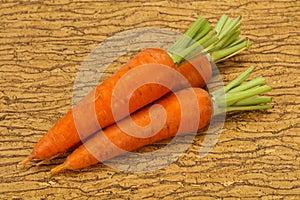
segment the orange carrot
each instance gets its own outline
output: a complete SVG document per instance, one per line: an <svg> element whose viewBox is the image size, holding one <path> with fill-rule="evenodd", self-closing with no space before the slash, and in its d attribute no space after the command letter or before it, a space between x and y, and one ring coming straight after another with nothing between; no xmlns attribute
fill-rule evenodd
<svg viewBox="0 0 300 200"><path fill-rule="evenodd" d="M77 121L82 123L85 129L86 134L92 133L100 129L99 124L101 127L105 127L115 122L114 121L110 105L113 88L121 76L130 70L135 67L142 66L142 64L156 63L161 64L175 68L175 66L172 60L168 54L162 50L158 49L148 49L141 52L117 72L111 77L101 84L93 91L89 93L89 95L84 98L72 109L70 109L64 117L58 121L38 143L34 148L31 155L24 162L28 161L33 158L43 159L44 158L50 158L58 153L62 153L71 148L76 144L80 143L81 139L76 127L74 117L74 108L76 112L81 112L76 117L81 117ZM141 93L148 93L146 91L152 90L152 96L149 96L148 103L149 103L162 95L168 92L167 88L161 87L156 87L152 84L141 88ZM145 105L145 102L137 101L129 105L131 112ZM98 122L89 120L94 112L93 102L95 106Z"/></svg>
<svg viewBox="0 0 300 200"><path fill-rule="evenodd" d="M63 169L80 169L102 161L106 160L124 153L124 151L132 151L145 145L153 143L160 140L174 136L177 132L180 123L180 119L183 119L182 133L196 131L198 128L190 126L192 120L196 119L197 117L192 115L194 113L192 109L189 116L181 116L180 109L180 102L187 101L182 104L189 104L193 96L194 91L197 97L199 105L201 105L200 110L200 115L203 116L199 122L199 129L205 126L209 123L212 112L211 100L208 93L204 90L197 88L193 90L191 88L178 91L177 96L181 99L179 101L174 94L172 94L158 101L157 104L158 104L164 107L166 114L166 122L162 129L156 134L154 136L145 138L145 136L152 134L154 127L152 127L143 132L140 138L129 135L123 131L115 124L106 128L103 132L105 134L99 133L75 150L67 159L64 164L59 167L52 170L53 174ZM145 126L150 123L149 111L150 107L146 107L131 116L132 120L139 126ZM161 118L159 114L160 109L157 107L151 110L151 111L154 116ZM130 118L126 118L120 122L124 126L130 126L128 122L131 120ZM91 149L95 149L91 155L90 151ZM137 130L133 130L133 132L138 132ZM95 152L98 155L95 157Z"/></svg>
<svg viewBox="0 0 300 200"><path fill-rule="evenodd" d="M244 81L255 68L251 67L234 81L225 88L226 93L224 97L226 100L225 104L216 100L221 98L219 90L211 94L211 95L204 90L199 88L190 88L184 89L160 99L156 103L164 108L166 113L165 122L160 130L155 134L157 123L164 120L159 107L152 107L151 114L156 122L152 123L149 115L151 106L147 106L128 117L122 120L117 124L111 125L101 132L96 134L67 157L65 162L51 170L53 174L65 169L80 169L114 157L122 154L126 152L135 150L141 147L176 135L176 134L191 133L208 125L213 114L218 114L222 112L237 110L247 110L271 108L273 106L267 105L253 105L256 104L271 102L271 99L266 97L252 97L264 92L270 91L271 87L264 85L265 81L261 78L252 80L242 85L239 84ZM136 127L132 127L131 120L139 126L145 127L149 125L151 127L141 131ZM197 105L193 106L188 105L193 105L194 95L196 96ZM124 127L129 130L131 135L123 131ZM178 127L181 123L182 126L179 131ZM196 126L192 126L193 122L196 122ZM182 108L187 111L182 113ZM199 113L194 111L198 109ZM180 107L185 104L185 107Z"/></svg>
<svg viewBox="0 0 300 200"><path fill-rule="evenodd" d="M186 32L185 37L180 38L168 51L157 49L147 49L142 51L138 54L111 77L99 85L96 89L91 92L76 105L45 134L34 148L32 152L21 164L24 164L33 159L48 159L59 154L67 151L81 143L81 141L100 129L106 127L127 116L128 112L120 112L115 120L112 111L114 108L111 106L112 94L118 81L132 70L147 64L156 64L170 67L170 69L176 70L186 78L192 87L203 87L211 75L211 66L209 60L205 57L197 57L199 44L203 47L204 51L210 52L211 58L215 62L228 57L244 49L250 45L249 41L244 41L237 33L239 25L239 18L232 20L227 17L221 16L222 23L217 23L216 30L212 30L208 22L202 18L197 19L190 29ZM130 98L129 107L129 113L133 112L161 97L167 93L169 89L158 84L147 84L137 89ZM188 84L180 82L175 82L171 89L178 90L189 86ZM172 82L172 78L166 74L160 73L161 77ZM120 102L128 100L126 93L125 95L118 98ZM186 60L181 57L189 57L194 61L183 64ZM126 90L126 84L119 86L125 90ZM186 39L186 36L190 37L192 41ZM227 25L231 25L229 29Z"/></svg>

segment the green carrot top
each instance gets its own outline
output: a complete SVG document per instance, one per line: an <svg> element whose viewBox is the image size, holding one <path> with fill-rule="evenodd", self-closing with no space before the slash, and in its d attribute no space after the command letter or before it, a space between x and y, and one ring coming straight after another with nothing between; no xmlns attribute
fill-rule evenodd
<svg viewBox="0 0 300 200"><path fill-rule="evenodd" d="M271 86L265 85L266 83L265 79L261 77L255 78L247 82L244 82L251 74L255 68L252 66L247 70L227 85L220 89L211 93L212 98L214 106L214 115L231 111L245 110L249 110L266 109L274 107L267 103L271 102L272 98L271 97L259 96L261 94L269 91L273 88Z"/></svg>
<svg viewBox="0 0 300 200"><path fill-rule="evenodd" d="M174 62L179 66L188 60L192 60L206 54L210 55L212 62L218 62L224 60L242 51L251 45L251 42L246 40L240 36L240 29L239 31L241 17L240 16L235 19L230 19L227 15L222 15L213 30L209 22L205 19L201 17L198 18L185 33L185 34L176 41L173 46L170 47L168 51Z"/></svg>

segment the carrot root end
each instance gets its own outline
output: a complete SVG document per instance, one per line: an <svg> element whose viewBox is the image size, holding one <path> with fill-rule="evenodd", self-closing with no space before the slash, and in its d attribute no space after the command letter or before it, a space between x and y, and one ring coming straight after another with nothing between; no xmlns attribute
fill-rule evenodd
<svg viewBox="0 0 300 200"><path fill-rule="evenodd" d="M19 163L19 165L24 165L29 162L33 159L34 159L34 155L29 155L29 156L24 159L24 160Z"/></svg>
<svg viewBox="0 0 300 200"><path fill-rule="evenodd" d="M61 155L59 154L58 154L54 156L43 160L37 163L36 166L38 166L49 163L51 160Z"/></svg>
<svg viewBox="0 0 300 200"><path fill-rule="evenodd" d="M68 168L67 167L64 163L62 164L57 166L52 169L51 170L51 174L53 175L58 173Z"/></svg>

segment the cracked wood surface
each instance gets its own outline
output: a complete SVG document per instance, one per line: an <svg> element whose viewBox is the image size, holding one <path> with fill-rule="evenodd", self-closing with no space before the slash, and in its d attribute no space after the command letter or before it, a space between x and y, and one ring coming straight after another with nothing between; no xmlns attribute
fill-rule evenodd
<svg viewBox="0 0 300 200"><path fill-rule="evenodd" d="M246 0L206 1L127 1L78 1L2 1L0 5L0 127L0 199L7 199L174 199L214 199L218 198L233 199L237 198L250 199L300 199L300 146L299 89L300 84L299 57L300 50L299 39L300 2L296 0L254 1ZM267 94L273 97L275 108L271 110L228 114L222 132L216 145L207 156L199 159L198 154L204 134L199 133L186 153L179 157L177 161L159 170L144 173L134 174L120 172L101 164L79 171L68 171L49 178L49 170L55 165L63 161L63 156L46 165L35 167L32 163L23 167L16 166L18 162L27 156L36 142L71 106L73 85L76 74L86 56L102 41L119 32L140 27L158 27L183 32L197 16L201 15L215 23L221 14L229 14L232 18L242 14L242 33L254 43L250 49L223 63L218 64L224 82L228 82L251 65L258 66L253 75L266 77L267 83L273 87L273 91ZM159 148L164 142L142 148L141 152ZM128 55L117 61L115 67L129 59ZM104 76L109 77L116 68L111 68Z"/></svg>

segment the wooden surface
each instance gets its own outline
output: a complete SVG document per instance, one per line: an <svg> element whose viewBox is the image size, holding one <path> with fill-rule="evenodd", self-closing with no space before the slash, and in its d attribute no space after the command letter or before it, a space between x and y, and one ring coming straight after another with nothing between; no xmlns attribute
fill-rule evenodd
<svg viewBox="0 0 300 200"><path fill-rule="evenodd" d="M300 3L296 0L275 0L253 1L249 0L205 1L115 1L52 1L1 1L0 6L0 157L0 199L155 199L233 199L237 198L250 199L300 199L300 128L299 105L300 101L299 88L300 84L299 55L300 51L299 40ZM181 32L185 30L197 16L201 15L214 23L222 13L235 17L242 14L242 31L244 36L249 37L254 44L250 49L235 57L218 65L226 83L252 64L258 67L253 75L266 77L268 84L273 85L273 91L267 94L273 97L274 109L266 111L228 114L226 122L217 144L205 158L198 158L198 152L202 135L197 136L194 143L185 154L172 164L156 171L137 174L129 174L117 171L101 164L76 172L67 171L49 179L49 170L56 164L62 162L64 157L44 166L34 167L32 163L23 167L16 166L18 162L26 157L34 145L43 134L71 107L72 89L76 74L86 56L102 41L119 32L139 27L159 27Z"/></svg>

